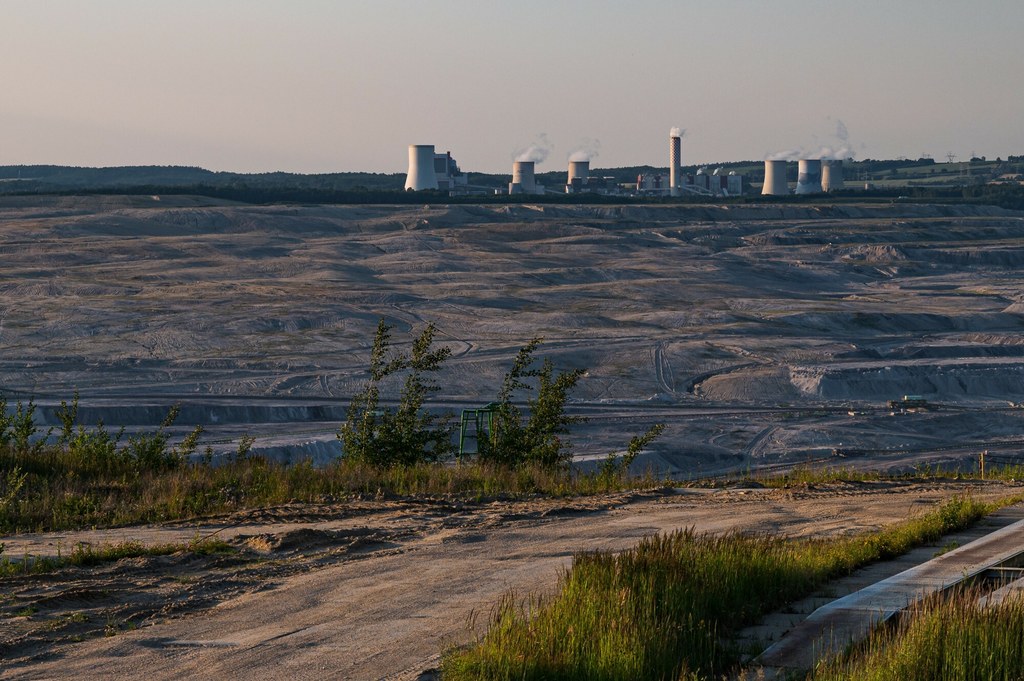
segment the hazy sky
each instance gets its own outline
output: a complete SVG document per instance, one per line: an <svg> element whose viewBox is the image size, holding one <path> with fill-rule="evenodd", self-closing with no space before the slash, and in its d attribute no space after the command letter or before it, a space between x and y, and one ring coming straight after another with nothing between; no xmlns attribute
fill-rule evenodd
<svg viewBox="0 0 1024 681"><path fill-rule="evenodd" d="M1024 154L1024 3L1020 0L633 0L163 0L0 0L0 85L0 165L45 163L95 166L149 164L196 165L216 170L321 172L346 171L405 172L407 144L433 144L452 153L466 171L509 172L514 154L545 135L553 149L538 171L561 169L575 147L600 145L594 167L667 164L667 133L672 126L684 127L683 163L763 158L780 150L838 147L837 128L844 123L850 148L860 158Z"/></svg>

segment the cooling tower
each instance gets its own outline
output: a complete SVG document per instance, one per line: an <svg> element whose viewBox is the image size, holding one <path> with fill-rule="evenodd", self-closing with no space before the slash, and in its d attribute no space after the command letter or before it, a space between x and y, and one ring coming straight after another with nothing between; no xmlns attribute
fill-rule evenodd
<svg viewBox="0 0 1024 681"><path fill-rule="evenodd" d="M590 161L570 161L568 168L568 181L571 185L574 180L578 180L582 183L586 183L589 176L589 167Z"/></svg>
<svg viewBox="0 0 1024 681"><path fill-rule="evenodd" d="M536 193L537 188L535 178L535 163L532 161L515 161L513 165L512 182L513 185L519 185L524 193Z"/></svg>
<svg viewBox="0 0 1024 681"><path fill-rule="evenodd" d="M795 193L800 194L805 194L820 193L822 190L822 162L818 159L804 159L798 161L798 175Z"/></svg>
<svg viewBox="0 0 1024 681"><path fill-rule="evenodd" d="M566 192L571 193L581 191L584 185L586 185L589 177L589 161L569 161L568 168L568 175L566 187Z"/></svg>
<svg viewBox="0 0 1024 681"><path fill-rule="evenodd" d="M677 135L670 135L670 151L669 180L670 196L679 196L680 192L681 152L681 137Z"/></svg>
<svg viewBox="0 0 1024 681"><path fill-rule="evenodd" d="M782 160L765 160L765 177L762 189L762 195L788 195L788 184L786 176L786 161Z"/></svg>
<svg viewBox="0 0 1024 681"><path fill-rule="evenodd" d="M829 192L844 189L843 164L842 160L835 159L833 160L824 161L822 168L822 191Z"/></svg>
<svg viewBox="0 0 1024 681"><path fill-rule="evenodd" d="M410 145L408 149L409 157L409 165L405 189L414 191L438 189L438 181L435 169L435 145Z"/></svg>

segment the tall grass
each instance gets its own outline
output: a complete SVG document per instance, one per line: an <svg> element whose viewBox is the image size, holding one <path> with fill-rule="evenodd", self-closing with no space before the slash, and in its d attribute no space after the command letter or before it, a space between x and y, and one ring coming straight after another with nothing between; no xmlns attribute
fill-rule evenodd
<svg viewBox="0 0 1024 681"><path fill-rule="evenodd" d="M424 464L383 468L345 459L324 467L314 467L308 462L286 465L247 455L220 465L169 460L159 465L140 465L136 458L123 456L85 457L68 447L50 446L35 452L0 446L0 533L114 526L188 518L202 515L294 502L332 502L354 497L421 496L449 496L472 499L537 495L569 496L658 484L652 479L637 479L624 476L583 475L537 465L513 467L473 463L456 465Z"/></svg>
<svg viewBox="0 0 1024 681"><path fill-rule="evenodd" d="M948 501L926 515L871 533L842 539L790 540L769 536L696 534L692 529L644 539L637 547L619 554L605 552L580 554L559 582L556 595L548 598L531 597L519 602L510 594L494 609L488 630L471 648L450 652L443 661L443 677L449 681L465 679L522 680L592 679L596 680L712 678L727 671L737 660L737 653L722 643L736 631L783 604L809 594L827 580L875 560L891 557L973 522L989 509L987 505L962 497Z"/></svg>
<svg viewBox="0 0 1024 681"><path fill-rule="evenodd" d="M1007 599L997 606L984 608L978 605L979 592L969 588L950 598L939 597L928 599L912 608L895 626L883 626L876 629L866 642L849 655L838 657L821 664L808 678L818 681L967 681L976 679L1012 681L1024 678L1024 598Z"/></svg>

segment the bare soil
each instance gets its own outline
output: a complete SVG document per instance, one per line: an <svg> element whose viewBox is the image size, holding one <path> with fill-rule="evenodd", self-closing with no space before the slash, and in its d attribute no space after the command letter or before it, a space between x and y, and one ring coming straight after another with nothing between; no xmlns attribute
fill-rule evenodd
<svg viewBox="0 0 1024 681"><path fill-rule="evenodd" d="M521 595L550 591L576 552L597 549L622 550L649 534L688 527L714 532L737 530L801 536L833 536L876 528L921 512L952 495L968 493L987 500L1019 492L1021 485L956 481L829 484L791 489L658 490L567 500L468 502L453 500L371 500L323 506L293 505L183 523L98 531L5 537L8 555L51 555L80 541L103 543L132 540L155 544L215 535L233 544L237 553L211 556L176 555L123 560L97 568L65 569L51 575L3 580L0 607L0 678L49 678L83 676L112 679L239 678L411 679L435 666L444 648L466 642L485 627L490 608L509 590Z"/></svg>

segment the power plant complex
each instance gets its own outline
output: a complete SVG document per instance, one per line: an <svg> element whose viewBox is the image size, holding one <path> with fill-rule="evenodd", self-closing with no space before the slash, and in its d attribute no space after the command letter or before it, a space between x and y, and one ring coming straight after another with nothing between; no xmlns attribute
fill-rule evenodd
<svg viewBox="0 0 1024 681"><path fill-rule="evenodd" d="M591 177L590 160L574 157L569 160L565 184L557 189L549 189L537 182L536 165L539 161L524 159L525 154L513 162L511 178L506 191L511 195L540 195L550 193L570 193L593 192L609 194L658 195L677 197L687 195L710 196L739 196L746 190L745 176L732 172L723 175L721 168L710 173L701 167L693 174L682 173L681 132L674 127L669 134L669 160L668 173L642 173L637 177L635 185L610 185L605 179ZM449 152L437 153L434 145L409 145L408 150L409 163L405 187L407 191L433 190L454 193L491 192L493 188L472 186ZM843 161L838 159L805 158L798 160L796 182L792 193L803 195L843 190ZM791 193L788 177L789 161L771 159L764 162L764 179L760 194L768 196L787 195Z"/></svg>

